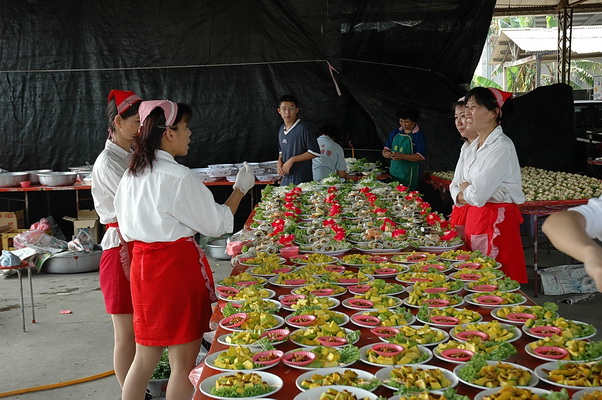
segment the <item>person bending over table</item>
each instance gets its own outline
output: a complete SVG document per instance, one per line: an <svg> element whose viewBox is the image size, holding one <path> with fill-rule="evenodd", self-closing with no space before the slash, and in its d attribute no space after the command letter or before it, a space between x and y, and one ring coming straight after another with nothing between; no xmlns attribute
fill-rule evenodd
<svg viewBox="0 0 602 400"><path fill-rule="evenodd" d="M466 126L465 109L465 97L462 97L453 105L455 125L463 141L456 167L454 171L454 176L449 186L450 193L454 203L452 210L450 221L462 239L467 242L464 230L465 226L466 214L470 206L467 204L461 204L457 203L457 196L460 191L460 184L466 180L462 175L465 161L469 152L469 146L477 137L476 131L470 129Z"/></svg>
<svg viewBox="0 0 602 400"><path fill-rule="evenodd" d="M542 226L543 231L555 247L562 252L584 263L585 271L595 281L598 292L602 292L602 247L593 239L602 240L602 197L589 200L587 204L554 213L547 217Z"/></svg>
<svg viewBox="0 0 602 400"><path fill-rule="evenodd" d="M320 157L312 159L313 181L319 181L331 174L336 173L340 178L347 179L347 170L343 148L335 141L339 138L339 130L332 124L325 124L320 127L318 139L317 139L320 150Z"/></svg>
<svg viewBox="0 0 602 400"><path fill-rule="evenodd" d="M513 142L504 134L500 123L502 116L502 106L509 101L511 94L492 88L477 87L470 90L466 95L465 115L467 128L476 131L478 136L469 147L466 160L461 171L464 180L460 185L456 199L457 203L472 206L467 210L465 229L466 245L473 251L478 250L502 263L502 271L512 279L522 283L528 283L526 267L520 232L522 217L517 205L524 203L525 199L522 189L520 167ZM508 114L509 108L504 106L504 112Z"/></svg>
<svg viewBox="0 0 602 400"><path fill-rule="evenodd" d="M91 192L94 202L94 206L102 224L107 226L101 244L103 251L100 261L99 283L104 299L106 312L111 315L114 331L113 363L116 377L121 388L133 360L136 349L132 317L133 312L129 278L130 262L129 249L120 234L113 202L118 185L128 166L132 152L131 148L134 136L137 132L140 124L138 109L142 99L132 91L111 90L108 97L107 111L108 123L108 135L104 149L97 158L93 166Z"/></svg>
<svg viewBox="0 0 602 400"><path fill-rule="evenodd" d="M212 272L204 254L192 237L198 232L207 236L219 236L233 230L233 216L245 194L253 187L255 180L252 170L247 164L239 171L230 196L223 205L215 203L213 196L188 168L176 162L174 157L188 154L191 131L188 126L192 112L190 106L165 100L143 101L139 108L141 127L135 138L134 153L129 167L120 183L115 196L115 207L122 234L125 240L133 242L130 282L132 293L136 353L123 388L123 400L142 400L149 381L166 345L168 349L171 374L167 388L167 397L171 400L189 400L195 391L188 378L189 372L194 368L204 332L209 331L209 323L212 313L211 302L216 300Z"/></svg>
<svg viewBox="0 0 602 400"><path fill-rule="evenodd" d="M402 184L407 186L412 190L417 190L420 173L420 166L419 162L424 161L426 156L426 143L424 137L417 123L420 113L418 109L412 106L408 106L401 109L398 114L400 126L392 131L389 135L382 152L383 157L391 160L389 169L392 178Z"/></svg>

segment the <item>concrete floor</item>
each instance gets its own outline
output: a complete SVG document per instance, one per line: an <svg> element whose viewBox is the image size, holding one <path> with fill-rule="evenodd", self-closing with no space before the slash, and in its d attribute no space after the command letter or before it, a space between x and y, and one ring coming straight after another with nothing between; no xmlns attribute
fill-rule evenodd
<svg viewBox="0 0 602 400"><path fill-rule="evenodd" d="M0 397L23 400L59 399L63 400L104 399L118 400L120 396L119 387L114 375L98 379L88 380L96 375L112 370L112 326L110 318L104 311L103 299L98 284L98 272L75 274L49 274L42 272L33 276L36 323L32 325L27 276L23 278L25 299L26 334L21 331L21 310L19 304L19 282L16 276L0 278ZM559 303L561 316L594 324L602 333L602 319L599 313L602 297L599 293L594 299L571 305ZM548 256L546 249L540 251L540 265L547 266L570 264L571 260L552 250ZM73 380L83 380L84 382L53 389L8 396L6 392L46 385L55 385ZM230 274L231 268L228 261L211 260L216 281ZM546 301L557 301L572 295L556 296L541 295L533 300L540 304ZM523 291L532 298L533 288L531 283L523 286ZM531 260L531 250L526 250L527 263ZM61 314L60 310L71 310L73 314ZM594 339L601 340L602 335L598 334Z"/></svg>

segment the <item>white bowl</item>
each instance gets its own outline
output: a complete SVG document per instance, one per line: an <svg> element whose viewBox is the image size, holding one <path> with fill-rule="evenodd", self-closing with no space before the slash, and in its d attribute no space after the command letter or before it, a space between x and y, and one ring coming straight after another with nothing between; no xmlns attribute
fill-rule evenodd
<svg viewBox="0 0 602 400"><path fill-rule="evenodd" d="M226 177L227 181L230 182L235 182L236 180L237 175L229 175L227 176Z"/></svg>
<svg viewBox="0 0 602 400"><path fill-rule="evenodd" d="M227 176L231 174L231 168L226 168L228 169L214 169L210 171L209 176L212 177L223 177Z"/></svg>
<svg viewBox="0 0 602 400"><path fill-rule="evenodd" d="M256 175L256 179L259 181L269 182L270 181L274 181L278 179L280 175L276 174L258 174L260 175Z"/></svg>
<svg viewBox="0 0 602 400"><path fill-rule="evenodd" d="M209 176L211 169L209 168L192 168L191 171L197 176Z"/></svg>
<svg viewBox="0 0 602 400"><path fill-rule="evenodd" d="M227 170L234 168L234 164L211 164L207 166L212 170L218 170L229 169Z"/></svg>

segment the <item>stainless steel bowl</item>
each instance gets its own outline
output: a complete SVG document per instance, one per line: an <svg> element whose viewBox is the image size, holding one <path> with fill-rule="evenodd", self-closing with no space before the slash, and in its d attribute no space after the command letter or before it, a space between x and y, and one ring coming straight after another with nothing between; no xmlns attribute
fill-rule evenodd
<svg viewBox="0 0 602 400"><path fill-rule="evenodd" d="M28 180L28 172L7 172L5 173L0 173L0 187L16 187L20 186L20 182Z"/></svg>
<svg viewBox="0 0 602 400"><path fill-rule="evenodd" d="M219 239L208 242L206 246L208 250L209 256L213 258L223 260L227 260L231 258L226 252L227 239Z"/></svg>
<svg viewBox="0 0 602 400"><path fill-rule="evenodd" d="M77 172L48 172L46 173L38 173L39 182L45 186L68 186L72 185L76 182L77 176Z"/></svg>
<svg viewBox="0 0 602 400"><path fill-rule="evenodd" d="M47 173L53 171L50 169L39 169L41 170L36 170L24 171L28 173L28 179L31 183L31 185L38 185L40 184L39 179L37 175L39 173Z"/></svg>

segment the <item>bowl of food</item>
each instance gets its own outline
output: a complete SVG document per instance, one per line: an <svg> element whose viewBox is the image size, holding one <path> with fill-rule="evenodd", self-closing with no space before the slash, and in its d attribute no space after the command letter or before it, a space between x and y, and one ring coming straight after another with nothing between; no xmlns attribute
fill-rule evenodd
<svg viewBox="0 0 602 400"><path fill-rule="evenodd" d="M377 337L382 338L386 338L394 336L398 334L399 334L400 330L396 328L386 327L375 327L377 328L372 328L371 327L370 332L376 335Z"/></svg>
<svg viewBox="0 0 602 400"><path fill-rule="evenodd" d="M236 328L240 326L245 322L247 318L247 314L245 313L237 313L229 316L225 318L221 321L221 325L228 328Z"/></svg>
<svg viewBox="0 0 602 400"><path fill-rule="evenodd" d="M306 366L316 359L316 354L309 351L299 350L301 351L293 351L284 355L281 360L286 364L294 366Z"/></svg>
<svg viewBox="0 0 602 400"><path fill-rule="evenodd" d="M371 346L371 350L380 356L391 357L395 356L403 352L405 348L399 345L391 343L379 343Z"/></svg>
<svg viewBox="0 0 602 400"><path fill-rule="evenodd" d="M331 347L341 346L347 344L347 339L341 337L333 336L321 336L316 338L316 339L322 346Z"/></svg>
<svg viewBox="0 0 602 400"><path fill-rule="evenodd" d="M487 340L489 339L489 335L485 332L469 330L470 331L463 331L456 333L456 335L458 339L466 341L477 338L483 340Z"/></svg>
<svg viewBox="0 0 602 400"><path fill-rule="evenodd" d="M277 364L282 358L284 352L280 350L268 350L257 353L252 357L252 361L257 364L265 366L269 366Z"/></svg>
<svg viewBox="0 0 602 400"><path fill-rule="evenodd" d="M560 347L554 346L541 346L534 349L533 352L538 355L545 358L549 359L558 360L565 358L569 353L566 349Z"/></svg>
<svg viewBox="0 0 602 400"><path fill-rule="evenodd" d="M445 359L452 361L459 362L466 362L470 360L475 353L471 350L456 348L452 349L446 349L441 352L441 356Z"/></svg>

